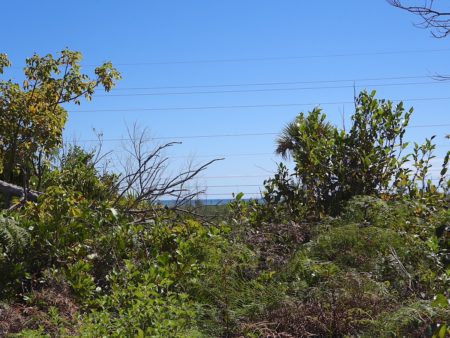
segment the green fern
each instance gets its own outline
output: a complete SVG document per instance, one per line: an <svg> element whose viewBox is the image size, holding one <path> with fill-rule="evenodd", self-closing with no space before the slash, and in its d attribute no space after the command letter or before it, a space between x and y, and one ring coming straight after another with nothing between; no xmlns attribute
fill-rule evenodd
<svg viewBox="0 0 450 338"><path fill-rule="evenodd" d="M29 240L29 235L28 231L19 225L17 221L12 218L6 217L0 214L0 254L2 259L9 256L13 253L19 251L25 247Z"/></svg>
<svg viewBox="0 0 450 338"><path fill-rule="evenodd" d="M413 302L407 303L396 310L392 312L386 312L373 321L373 325L362 337L385 336L399 337L412 336L416 337L423 336L436 337L432 334L438 331L440 327L445 326L445 330L450 324L450 308L433 306L431 301L420 300ZM445 332L442 337L446 337Z"/></svg>

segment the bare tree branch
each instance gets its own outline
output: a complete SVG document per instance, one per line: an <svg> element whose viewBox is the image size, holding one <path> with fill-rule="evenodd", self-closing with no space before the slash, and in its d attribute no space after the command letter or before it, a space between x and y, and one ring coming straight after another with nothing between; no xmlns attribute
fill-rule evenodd
<svg viewBox="0 0 450 338"><path fill-rule="evenodd" d="M419 16L422 21L415 26L431 30L430 31L434 38L446 38L450 33L450 10L445 10L437 9L434 0L422 0L418 5L416 0L409 1L395 0L386 0L393 6L402 9ZM411 5L407 5L408 1Z"/></svg>
<svg viewBox="0 0 450 338"><path fill-rule="evenodd" d="M438 81L449 81L450 79L450 75L445 75L437 74L433 76L432 75L432 79Z"/></svg>
<svg viewBox="0 0 450 338"><path fill-rule="evenodd" d="M136 123L132 129L128 129L129 142L125 147L125 152L129 157L124 161L120 161L122 168L122 175L117 183L115 188L119 193L113 202L113 206L118 206L120 201L127 201L123 211L134 214L139 210L144 210L155 211L154 205L163 199L171 199L171 204L166 208L176 211L193 213L189 209L192 201L204 192L203 190L194 189L192 185L192 180L213 163L222 159L214 159L201 165L196 166L191 163L179 173L174 175L168 175L169 159L164 153L165 150L175 145L182 144L179 142L171 142L151 148L150 149L146 130L140 131ZM144 220L146 212L141 213Z"/></svg>

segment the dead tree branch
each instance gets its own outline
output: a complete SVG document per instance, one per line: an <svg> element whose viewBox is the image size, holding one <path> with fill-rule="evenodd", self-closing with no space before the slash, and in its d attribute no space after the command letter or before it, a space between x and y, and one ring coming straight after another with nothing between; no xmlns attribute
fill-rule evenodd
<svg viewBox="0 0 450 338"><path fill-rule="evenodd" d="M437 9L435 0L422 0L418 6L417 1L387 0L392 6L402 9L419 16L422 21L415 25L421 28L429 29L434 38L446 38L450 33L450 10L445 10ZM406 5L407 1L412 5Z"/></svg>
<svg viewBox="0 0 450 338"><path fill-rule="evenodd" d="M128 130L129 141L125 148L125 152L129 156L124 160L120 161L122 166L122 175L117 183L115 188L119 192L113 203L113 206L118 206L120 201L125 212L132 213L136 213L136 210L147 210L150 212L155 211L154 207L160 201L164 199L170 199L171 203L167 208L176 211L188 212L189 207L196 198L204 192L203 190L194 189L192 185L193 180L211 164L222 159L214 159L201 165L195 166L191 163L179 173L174 175L169 175L168 171L170 158L164 154L165 150L175 145L182 144L179 142L171 142L154 147L149 149L149 141L146 130L140 131L135 124L133 128Z"/></svg>

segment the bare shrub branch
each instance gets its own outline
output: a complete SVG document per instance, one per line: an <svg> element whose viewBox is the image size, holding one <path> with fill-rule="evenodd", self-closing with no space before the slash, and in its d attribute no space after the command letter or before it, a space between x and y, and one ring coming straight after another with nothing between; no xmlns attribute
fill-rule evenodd
<svg viewBox="0 0 450 338"><path fill-rule="evenodd" d="M204 192L204 190L194 189L191 184L193 180L211 164L222 159L214 159L196 167L191 161L187 167L177 174L171 176L168 171L169 165L169 157L165 155L165 150L175 145L181 144L181 142L171 142L153 147L149 147L149 140L146 129L141 131L135 123L132 128L128 128L128 141L124 146L125 152L128 156L120 161L122 174L115 188L120 192L113 202L113 206L117 206L120 202L125 204L125 211L131 213L145 213L145 211L155 212L154 206L160 201L164 199L171 199L171 204L167 208L177 211L184 212L188 212L191 202Z"/></svg>
<svg viewBox="0 0 450 338"><path fill-rule="evenodd" d="M436 38L443 38L447 37L450 33L450 11L444 10L436 9L435 2L434 0L422 0L418 6L416 1L386 0L393 6L402 9L419 16L423 20L416 25L416 26L430 30L431 34ZM411 5L406 5L407 2L411 3Z"/></svg>

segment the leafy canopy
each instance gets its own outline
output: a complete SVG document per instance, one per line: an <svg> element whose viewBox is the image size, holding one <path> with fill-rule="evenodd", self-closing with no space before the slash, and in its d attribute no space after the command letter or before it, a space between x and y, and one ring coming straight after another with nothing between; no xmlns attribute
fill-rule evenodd
<svg viewBox="0 0 450 338"><path fill-rule="evenodd" d="M294 175L299 184L290 184L296 188L296 196L290 198L299 201L313 209L316 214L324 212L335 213L341 209L344 202L357 195L370 195L385 192L391 187L392 183L397 184L404 170L401 166L407 161L408 157L401 157L401 151L408 145L402 141L413 109L406 111L402 102L396 105L389 101L375 99L374 91L370 93L362 92L356 100L356 110L352 118L352 125L349 131L341 130L326 121L326 115L322 113L321 109L316 108L307 115L300 113L293 122L288 124L277 141L278 145L276 151L285 157L291 156L295 163L295 171ZM286 169L283 165L280 169L281 176L286 177Z"/></svg>
<svg viewBox="0 0 450 338"><path fill-rule="evenodd" d="M102 86L105 91L110 91L120 77L119 72L108 62L96 68L92 77L82 72L80 64L82 53L65 49L56 57L50 54L44 56L34 55L26 60L22 85L10 79L0 81L0 178L8 182L21 184L29 179L30 175L37 174L38 168L43 157L51 154L55 149L61 145L63 129L67 119L67 112L63 105L69 103L81 104L81 98L91 99L97 87ZM0 54L0 74L11 64L5 54Z"/></svg>

